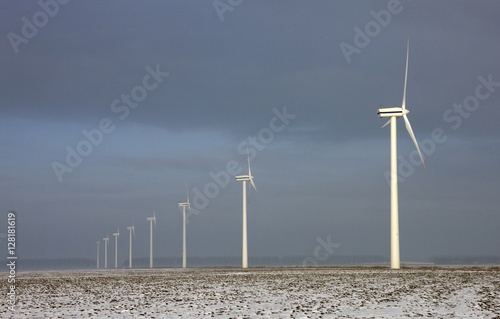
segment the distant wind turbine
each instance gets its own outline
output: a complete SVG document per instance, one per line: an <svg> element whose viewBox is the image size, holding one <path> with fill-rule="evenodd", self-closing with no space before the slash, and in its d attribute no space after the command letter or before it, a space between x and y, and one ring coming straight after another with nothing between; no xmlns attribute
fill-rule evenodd
<svg viewBox="0 0 500 319"><path fill-rule="evenodd" d="M132 231L135 237L135 227L134 225L126 228L129 230L130 234L129 252L129 268L132 268Z"/></svg>
<svg viewBox="0 0 500 319"><path fill-rule="evenodd" d="M103 238L105 246L105 270L107 267L107 250L109 238L108 234L107 237Z"/></svg>
<svg viewBox="0 0 500 319"><path fill-rule="evenodd" d="M115 236L115 270L117 267L117 246L118 236L120 235L119 230L118 228L117 233L113 233L113 236Z"/></svg>
<svg viewBox="0 0 500 319"><path fill-rule="evenodd" d="M99 269L99 251L100 241L96 241L97 249L97 269Z"/></svg>
<svg viewBox="0 0 500 319"><path fill-rule="evenodd" d="M407 50L405 76L403 98L401 107L382 108L378 110L378 116L381 118L390 118L388 122L381 127L383 128L389 124L391 125L391 143L390 141L391 149L391 232L391 268L396 269L400 269L399 229L398 212L398 190L397 159L397 133L396 121L398 117L403 117L408 132L413 141L425 168L425 163L419 148L418 144L407 116L409 112L406 108L406 91L408 66L409 44L409 40L408 38L407 46Z"/></svg>
<svg viewBox="0 0 500 319"><path fill-rule="evenodd" d="M247 240L247 201L246 188L247 180L249 183L249 192L250 190L250 185L256 190L255 185L253 181L253 177L251 174L250 162L248 149L247 148L248 166L248 175L241 175L235 176L236 181L243 181L243 221L242 256L242 268L248 268L248 261Z"/></svg>
<svg viewBox="0 0 500 319"><path fill-rule="evenodd" d="M182 267L186 269L186 207L190 210L189 192L188 191L187 185L186 184L187 201L178 203L178 206L183 208L183 256Z"/></svg>
<svg viewBox="0 0 500 319"><path fill-rule="evenodd" d="M156 221L155 210L154 213L153 217L148 217L147 220L148 221L150 222L150 268L153 268L153 221L156 227Z"/></svg>

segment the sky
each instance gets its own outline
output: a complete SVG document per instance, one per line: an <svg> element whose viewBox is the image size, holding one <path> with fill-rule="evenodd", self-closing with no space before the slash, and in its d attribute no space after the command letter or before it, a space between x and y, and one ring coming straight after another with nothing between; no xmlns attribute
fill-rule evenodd
<svg viewBox="0 0 500 319"><path fill-rule="evenodd" d="M119 1L71 1L67 0L9 1L0 3L0 146L0 206L3 212L0 226L7 230L7 212L15 210L18 258L95 258L97 241L110 235L110 253L114 252L114 233L119 228L119 261L128 258L128 226L135 225L134 257L149 256L149 224L146 219L155 213L158 221L154 230L154 256L180 257L182 253L182 214L177 203L185 201L187 183L193 210L188 213L187 252L188 257L241 256L242 210L242 186L233 176L247 171L247 145L257 191L251 191L248 206L248 245L251 266L251 256L313 256L321 242L332 243L331 255L378 255L390 258L390 190L387 177L390 166L390 130L377 115L378 108L402 105L407 40L409 51L406 103L409 118L426 163L425 170L401 119L398 123L399 207L401 261L426 261L438 255L500 255L500 168L500 133L497 120L500 115L500 37L500 4L493 1L261 1L253 0Z"/></svg>

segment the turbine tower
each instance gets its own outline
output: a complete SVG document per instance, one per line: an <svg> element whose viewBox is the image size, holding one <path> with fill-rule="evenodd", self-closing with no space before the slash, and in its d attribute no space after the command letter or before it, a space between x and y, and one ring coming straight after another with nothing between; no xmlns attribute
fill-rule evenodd
<svg viewBox="0 0 500 319"><path fill-rule="evenodd" d="M243 232L242 239L242 268L248 268L248 260L247 239L247 199L246 188L247 180L249 183L249 192L250 190L250 185L256 190L255 185L253 181L253 177L251 174L250 163L248 150L247 148L248 164L248 175L241 175L235 176L236 181L243 181L243 225L242 234Z"/></svg>
<svg viewBox="0 0 500 319"><path fill-rule="evenodd" d="M99 269L99 251L100 241L96 241L97 249L97 269Z"/></svg>
<svg viewBox="0 0 500 319"><path fill-rule="evenodd" d="M156 221L155 210L154 213L153 217L149 217L145 219L150 222L150 268L153 268L153 221L156 227Z"/></svg>
<svg viewBox="0 0 500 319"><path fill-rule="evenodd" d="M115 270L117 267L117 244L118 236L120 235L119 230L118 228L117 233L113 233L113 236L115 236Z"/></svg>
<svg viewBox="0 0 500 319"><path fill-rule="evenodd" d="M409 44L409 40L408 38L407 46L406 67L405 72L404 87L402 105L401 107L382 108L378 110L378 116L381 118L390 118L388 122L383 125L382 128L390 124L390 133L391 139L390 143L391 151L390 155L391 161L391 183L391 225L390 229L391 235L391 269L400 269L399 227L398 215L398 190L397 159L397 134L396 120L401 117L403 117L407 130L415 145L425 169L425 163L419 148L418 144L407 116L409 112L406 108L406 91L408 66Z"/></svg>
<svg viewBox="0 0 500 319"><path fill-rule="evenodd" d="M135 229L134 225L126 228L129 230L130 234L129 252L129 267L131 270L132 266L132 231L135 237Z"/></svg>
<svg viewBox="0 0 500 319"><path fill-rule="evenodd" d="M109 238L108 234L107 237L103 238L105 245L105 269L107 269L107 250Z"/></svg>
<svg viewBox="0 0 500 319"><path fill-rule="evenodd" d="M190 206L189 195L187 186L186 184L187 201L178 203L178 206L183 208L183 253L182 268L186 268L186 206L190 211Z"/></svg>

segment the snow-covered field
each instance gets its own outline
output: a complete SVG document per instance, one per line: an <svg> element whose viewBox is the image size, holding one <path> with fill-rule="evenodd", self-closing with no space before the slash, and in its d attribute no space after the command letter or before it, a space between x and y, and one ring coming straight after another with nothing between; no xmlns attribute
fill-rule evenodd
<svg viewBox="0 0 500 319"><path fill-rule="evenodd" d="M16 286L17 296L16 311L8 310L7 298L2 298L0 318L212 318L398 318L413 317L434 318L500 318L500 268L411 268L399 270L392 270L385 268L274 268L252 268L245 270L234 268L221 268L114 270L45 272L22 272L16 274ZM8 289L7 274L1 273L0 278L4 297Z"/></svg>

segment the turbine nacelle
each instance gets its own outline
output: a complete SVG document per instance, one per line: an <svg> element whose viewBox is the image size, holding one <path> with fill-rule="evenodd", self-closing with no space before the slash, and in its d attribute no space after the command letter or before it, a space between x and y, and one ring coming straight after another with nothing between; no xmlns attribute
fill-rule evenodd
<svg viewBox="0 0 500 319"><path fill-rule="evenodd" d="M135 237L135 226L134 225L132 226L126 227L127 230L131 231L134 235Z"/></svg>
<svg viewBox="0 0 500 319"><path fill-rule="evenodd" d="M238 181L248 181L253 178L253 176L247 175L237 175L239 176L235 176L237 182Z"/></svg>
<svg viewBox="0 0 500 319"><path fill-rule="evenodd" d="M377 113L380 118L387 118L395 116L397 117L401 117L409 113L409 110L405 109L407 108L399 107L392 107L390 108L380 108Z"/></svg>
<svg viewBox="0 0 500 319"><path fill-rule="evenodd" d="M248 168L248 174L246 175L241 175L235 176L236 181L249 181L252 187L256 190L256 187L253 181L253 177L251 173L250 161L248 147L247 145L247 150Z"/></svg>
<svg viewBox="0 0 500 319"><path fill-rule="evenodd" d="M253 181L253 176L251 175L237 175L239 176L235 176L236 181L243 181L241 182L249 181L251 186L256 190L256 187Z"/></svg>
<svg viewBox="0 0 500 319"><path fill-rule="evenodd" d="M191 206L189 199L189 194L187 186L187 185L186 183L186 187L187 201L185 202L179 202L178 205L180 207L188 207L188 210L190 210L190 204Z"/></svg>
<svg viewBox="0 0 500 319"><path fill-rule="evenodd" d="M146 220L150 222L154 222L154 223L156 227L156 219L155 210L153 210L154 213L152 217L147 217Z"/></svg>

